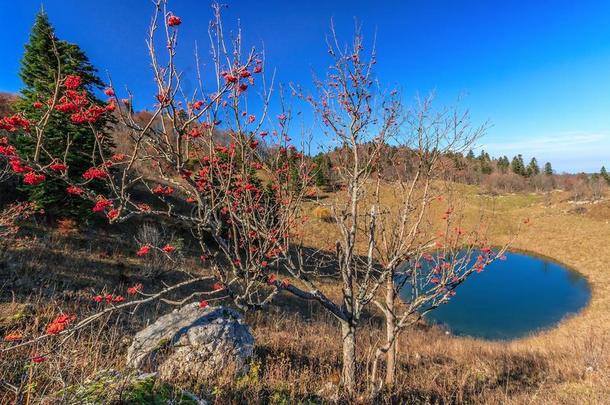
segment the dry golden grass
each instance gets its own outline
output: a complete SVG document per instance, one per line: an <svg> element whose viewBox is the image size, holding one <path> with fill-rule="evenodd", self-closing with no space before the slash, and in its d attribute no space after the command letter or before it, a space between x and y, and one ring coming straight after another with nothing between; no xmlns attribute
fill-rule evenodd
<svg viewBox="0 0 610 405"><path fill-rule="evenodd" d="M326 207L318 206L316 206L316 207L312 209L311 214L313 217L325 222L332 222L333 217L330 209Z"/></svg>
<svg viewBox="0 0 610 405"><path fill-rule="evenodd" d="M466 338L420 335L407 331L403 362L415 353L445 353L447 363L455 365L457 374L465 373L463 384L467 385L480 378L484 379L498 372L501 367L519 370L525 367L530 369L515 373L505 381L506 389L487 387L474 397L469 397L477 402L528 403L604 403L610 398L610 269L610 201L584 206L584 213L575 213L567 193L556 192L546 196L534 193L493 196L480 195L476 186L454 185L454 191L464 206L464 227L477 227L482 213L486 214L489 221L489 241L493 244L502 245L509 241L522 224L512 248L549 257L561 262L585 276L592 288L591 302L580 314L566 319L556 327L529 337L509 342L489 342ZM320 247L332 246L336 236L334 225L320 221L311 221L304 237L309 244ZM382 202L391 207L396 193L390 184L382 188ZM406 382L411 387L418 385L408 378L414 376L426 386L429 380L438 381L439 376L426 378L411 371ZM452 389L459 393L461 384L456 380L437 398L444 398ZM440 201L432 210L432 217L440 218L444 205ZM530 382L529 386L520 382L519 373ZM509 388L514 384L522 385L522 391ZM504 359L507 365L498 364L498 358ZM461 402L460 395L449 400Z"/></svg>
<svg viewBox="0 0 610 405"><path fill-rule="evenodd" d="M513 247L555 258L583 274L591 284L593 291L590 305L581 313L564 321L556 327L529 337L509 342L493 342L448 336L438 328L419 325L403 334L400 339L398 382L395 389L378 400L383 403L494 403L591 404L606 403L610 395L610 257L610 217L605 214L608 202L586 207L585 213L575 214L564 193L553 193L549 196L525 194L492 197L480 195L475 187L456 186L466 211L464 226L476 225L482 211L493 215L489 239L499 245L509 239L524 218L529 218L529 225L523 227ZM307 303L282 294L271 312L250 314L247 318L256 336L256 354L250 374L235 381L220 377L207 385L207 396L215 403L291 403L308 400L316 403L335 399L340 361L340 348L336 322L314 303ZM0 314L0 335L15 331L34 334L41 331L59 308L67 312L84 313L93 309L86 290L124 291L125 286L139 280L137 263L123 242L114 242L110 235L101 240L98 234L95 239L85 238L67 241L58 235L40 239L34 250L13 254L13 265L0 271L2 279ZM25 390L31 382L30 394L35 401L68 385L77 384L103 369L124 367L125 352L136 329L169 307L154 305L143 309L134 316L111 317L58 347L53 340L0 357L0 380ZM334 242L335 225L322 219L307 222L306 242L322 248ZM372 313L363 321L374 327L362 329L358 348L366 362L368 351L380 332L380 320ZM55 348L47 362L32 368L27 366L29 356ZM3 383L0 387L0 403L12 403L15 397ZM392 205L393 193L390 187L383 196L387 204ZM331 281L325 281L331 294L338 294ZM440 201L433 209L440 214L445 207ZM321 196L332 200L333 195Z"/></svg>

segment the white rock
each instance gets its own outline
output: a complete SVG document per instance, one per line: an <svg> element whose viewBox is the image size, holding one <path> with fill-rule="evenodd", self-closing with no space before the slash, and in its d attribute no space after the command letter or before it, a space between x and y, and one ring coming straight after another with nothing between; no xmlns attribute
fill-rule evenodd
<svg viewBox="0 0 610 405"><path fill-rule="evenodd" d="M158 371L162 379L181 379L199 380L212 377L221 371L225 372L230 370L240 374L246 371L247 361L253 354L254 338L249 327L244 323L239 313L231 309L220 307L209 307L202 310L197 303L192 303L159 318L151 325L137 333L127 353L127 365L134 368Z"/></svg>

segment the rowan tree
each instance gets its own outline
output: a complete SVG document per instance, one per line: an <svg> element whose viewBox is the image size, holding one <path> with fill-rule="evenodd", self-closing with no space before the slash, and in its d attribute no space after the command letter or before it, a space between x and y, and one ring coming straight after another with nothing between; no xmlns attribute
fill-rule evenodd
<svg viewBox="0 0 610 405"><path fill-rule="evenodd" d="M140 285L127 290L129 297L94 295L92 299L107 306L85 318L62 317L51 323L44 333L3 350L11 350L48 337L70 335L111 312L136 307L158 299L178 306L198 298L203 306L227 299L243 310L264 308L288 283L273 272L289 255L290 241L301 222L300 210L313 168L310 161L289 141L290 110L281 105L277 116L268 118L267 109L271 95L264 74L264 55L254 49L244 50L240 34L226 41L218 3L214 5L214 17L209 26L211 60L205 73L201 73L198 89L188 97L182 88L182 75L175 63L181 19L167 10L165 0L154 2L154 12L147 39L157 94L153 100L141 102L154 104L150 114L136 116L133 108L134 94L119 95L110 81L103 93L109 98L103 104L83 88L87 81L74 74L64 75L63 61L59 57L54 89L40 88L42 94L52 93L50 98L40 97L32 90L31 97L45 101L35 107L40 112L35 120L20 113L0 120L0 129L12 137L1 137L0 160L8 163L9 170L27 185L43 185L52 179L62 182L62 191L67 197L89 201L91 212L103 216L111 223L125 222L137 217L168 222L191 233L197 250L198 267L180 260L178 243L170 241L161 246L142 243L133 252L134 256L145 257L155 251L165 256L181 276L175 283L156 286L156 291L143 291ZM69 132L56 132L52 118L62 115L81 131L88 131L94 143L86 166L68 176L69 156L76 146ZM121 153L108 154L102 125L112 114L116 115L117 126L125 140ZM45 147L50 139L60 135L66 149L59 151ZM187 286L198 286L194 291L170 301L165 297ZM55 50L62 42L51 36L48 46ZM13 144L34 145L22 154ZM261 148L265 142L274 147ZM94 187L95 183L104 184L103 188ZM213 286L200 287L205 281Z"/></svg>
<svg viewBox="0 0 610 405"><path fill-rule="evenodd" d="M386 383L393 384L395 372L396 340L400 333L430 311L448 301L456 288L473 273L480 271L496 257L476 230L472 233L458 232L449 225L455 213L450 209L446 216L447 228L441 236L430 232L432 204L444 195L435 182L442 179L444 158L449 153L462 153L470 147L486 127L471 127L467 114L450 109L433 111L430 98L423 100L411 109L405 109L397 91L385 91L373 74L376 61L374 49L366 53L362 36L357 32L351 45L342 46L333 31L328 41L332 63L324 79L316 80L315 94L309 94L297 85L293 90L311 105L325 135L337 145L335 174L342 190L323 204L333 213L336 239L330 251L310 258L308 268L292 262L288 269L298 285L305 287L307 295L300 289L288 287L287 291L305 299L316 300L338 320L340 326L339 337L342 347L342 384L347 393L354 393L362 377L356 364L363 361L356 349L356 341L362 327L362 317L367 308L376 304L385 318L386 339L370 349L374 354L370 369L364 373L371 395L376 395L383 386L383 380L378 379L380 360L386 359ZM319 266L334 271L341 284L341 298L335 302L312 275ZM422 257L441 262L436 272L420 270ZM411 288L415 293L401 307L397 305L399 291ZM410 152L389 158L388 144ZM384 179L381 161L392 166L393 179ZM469 259L477 247L482 248L481 258L473 262ZM384 189L393 189L391 204L384 200Z"/></svg>

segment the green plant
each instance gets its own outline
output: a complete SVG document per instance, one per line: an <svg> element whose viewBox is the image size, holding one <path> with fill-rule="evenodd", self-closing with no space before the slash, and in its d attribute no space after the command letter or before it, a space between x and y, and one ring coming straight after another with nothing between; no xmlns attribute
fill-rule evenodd
<svg viewBox="0 0 610 405"><path fill-rule="evenodd" d="M90 124L102 141L96 144L96 135L88 126L77 123L74 116L58 110L59 105L47 105L48 100L52 100L60 79L70 75L80 78L79 87L72 90L80 95L84 95L94 105L102 108L103 102L92 93L95 88L101 89L104 84L97 75L96 70L79 46L57 38L46 13L41 10L36 18L21 64L20 77L25 86L21 91L21 97L15 104L15 110L32 123L40 121L48 114L44 138L25 136L16 136L14 142L20 155L36 161L43 165L57 163L56 158L62 156L67 177L80 180L83 173L94 164L100 154L108 154L113 144L105 135L105 131L111 119L107 116L102 116L95 122ZM66 183L61 179L50 178L40 184L24 185L22 189L29 194L30 200L35 202L48 213L82 219L90 215L92 204L84 199L74 197L66 193ZM91 185L98 191L106 190L101 181Z"/></svg>

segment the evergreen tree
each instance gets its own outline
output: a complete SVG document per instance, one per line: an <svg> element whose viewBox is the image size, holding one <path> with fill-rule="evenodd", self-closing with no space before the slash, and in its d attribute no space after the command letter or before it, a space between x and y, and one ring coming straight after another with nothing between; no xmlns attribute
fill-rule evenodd
<svg viewBox="0 0 610 405"><path fill-rule="evenodd" d="M483 162L481 165L481 173L484 174L491 174L493 171L493 167L487 162Z"/></svg>
<svg viewBox="0 0 610 405"><path fill-rule="evenodd" d="M317 166L315 171L314 178L316 186L321 187L328 187L330 182L330 178L331 164L330 159L324 154L321 153L314 157L313 161Z"/></svg>
<svg viewBox="0 0 610 405"><path fill-rule="evenodd" d="M537 161L535 157L533 157L530 162L526 170L526 173L528 177L534 176L539 174L540 170Z"/></svg>
<svg viewBox="0 0 610 405"><path fill-rule="evenodd" d="M284 153L280 152L280 155L278 159L280 166L287 165L287 171L279 175L279 181L282 183L287 183L292 189L296 191L300 190L302 185L302 181L298 167L299 163L299 159L295 153Z"/></svg>
<svg viewBox="0 0 610 405"><path fill-rule="evenodd" d="M289 161L289 171L290 185L292 189L296 191L300 191L302 186L302 181L298 167L298 161L292 157Z"/></svg>
<svg viewBox="0 0 610 405"><path fill-rule="evenodd" d="M14 107L29 120L38 121L44 113L45 108L37 108L36 104L43 103L52 98L55 88L58 75L63 78L70 74L81 77L81 85L78 91L86 91L88 98L95 104L102 106L103 102L94 96L93 90L102 88L103 84L84 52L76 45L57 38L46 13L41 10L37 16L21 62L20 77L25 86L21 92L21 98ZM73 123L67 114L54 110L45 129L45 139L43 147L54 157L63 157L69 139L71 143L66 162L68 166L68 177L81 180L80 175L96 162L92 161L100 152L95 150L95 140L93 132L87 125ZM75 217L85 215L90 212L90 203L77 197L71 196L65 192L66 186L65 182L56 179L48 178L45 182L35 186L23 186L24 190L28 192L31 199L47 212ZM23 157L34 158L35 138L24 136L18 136L15 142L19 152ZM103 131L109 123L107 116L103 116L94 124L97 130ZM43 164L51 163L45 154L40 154L39 161ZM109 152L110 142L106 140L105 153ZM101 183L93 185L99 191L103 191Z"/></svg>
<svg viewBox="0 0 610 405"><path fill-rule="evenodd" d="M478 158L480 166L480 169L482 174L490 174L493 172L493 168L490 164L491 159L488 153L487 153L483 150L482 149Z"/></svg>
<svg viewBox="0 0 610 405"><path fill-rule="evenodd" d="M497 166L500 172L504 174L506 174L510 166L510 162L507 156L502 156L504 157L499 158L497 164Z"/></svg>
<svg viewBox="0 0 610 405"><path fill-rule="evenodd" d="M544 173L549 176L553 175L553 170L552 166L550 162L546 162L544 168Z"/></svg>
<svg viewBox="0 0 610 405"><path fill-rule="evenodd" d="M454 167L457 170L463 170L467 167L464 161L464 156L460 153L451 153L451 157L453 161Z"/></svg>
<svg viewBox="0 0 610 405"><path fill-rule="evenodd" d="M610 183L610 176L607 171L605 167L606 166L602 166L600 170L600 175L609 185Z"/></svg>
<svg viewBox="0 0 610 405"><path fill-rule="evenodd" d="M525 176L526 172L526 171L522 155L520 154L514 157L513 158L511 164L511 170L516 174L523 176Z"/></svg>
<svg viewBox="0 0 610 405"><path fill-rule="evenodd" d="M470 149L466 157L467 159L471 160L475 159L475 155L472 149Z"/></svg>

